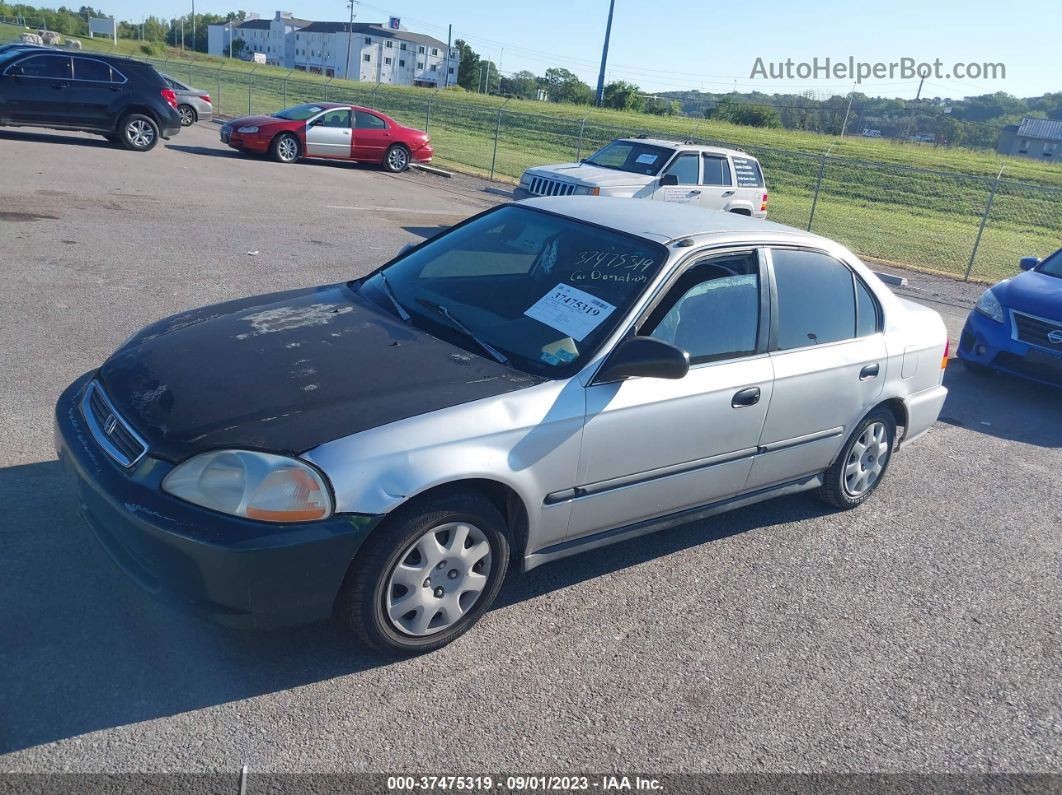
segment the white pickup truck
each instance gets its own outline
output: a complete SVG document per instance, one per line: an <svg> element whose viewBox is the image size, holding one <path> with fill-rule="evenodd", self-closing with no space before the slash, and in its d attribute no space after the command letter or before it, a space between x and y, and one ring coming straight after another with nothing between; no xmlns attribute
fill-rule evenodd
<svg viewBox="0 0 1062 795"><path fill-rule="evenodd" d="M759 161L743 151L639 137L616 140L579 162L533 167L524 172L513 194L517 200L541 196L588 195L647 199L695 205L766 219L768 195Z"/></svg>

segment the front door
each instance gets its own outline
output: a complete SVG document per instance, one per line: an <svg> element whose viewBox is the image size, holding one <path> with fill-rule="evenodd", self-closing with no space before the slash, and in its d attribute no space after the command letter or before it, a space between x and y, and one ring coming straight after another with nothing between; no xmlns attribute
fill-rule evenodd
<svg viewBox="0 0 1062 795"><path fill-rule="evenodd" d="M825 253L810 250L775 248L770 253L776 287L777 331L771 356L775 379L773 396L760 442L761 452L753 467L749 487L758 488L821 472L829 467L857 422L876 404L883 389L887 363L880 308L867 287L844 263Z"/></svg>
<svg viewBox="0 0 1062 795"><path fill-rule="evenodd" d="M306 138L308 155L314 157L342 158L347 159L351 158L353 141L351 123L351 110L347 108L337 108L326 111L307 122Z"/></svg>
<svg viewBox="0 0 1062 795"><path fill-rule="evenodd" d="M69 126L77 123L70 117L68 107L71 82L71 58L65 55L51 54L41 54L25 58L5 68L3 81L4 113L12 123L22 123Z"/></svg>
<svg viewBox="0 0 1062 795"><path fill-rule="evenodd" d="M717 501L744 490L773 390L772 363L766 352L767 321L759 258L754 250L707 257L686 268L671 284L660 303L647 316L637 331L674 344L690 354L691 368L683 379L630 378L620 382L590 385L586 391L587 408L577 486L572 503L569 537L579 537Z"/></svg>
<svg viewBox="0 0 1062 795"><path fill-rule="evenodd" d="M359 161L376 162L382 162L384 154L393 141L393 135L386 120L371 112L358 109L355 113L355 125L354 158Z"/></svg>
<svg viewBox="0 0 1062 795"><path fill-rule="evenodd" d="M672 175L677 178L677 185L660 185L653 194L653 199L677 203L698 203L701 194L699 158L697 152L680 152L671 161L661 173L661 177Z"/></svg>

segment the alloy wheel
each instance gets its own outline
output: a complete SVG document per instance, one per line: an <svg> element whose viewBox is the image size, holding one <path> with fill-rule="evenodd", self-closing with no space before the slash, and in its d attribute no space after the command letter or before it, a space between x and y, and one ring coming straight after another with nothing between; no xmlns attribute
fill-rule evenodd
<svg viewBox="0 0 1062 795"><path fill-rule="evenodd" d="M189 126L193 124L195 120L193 112L191 109L185 106L178 107L178 111L182 126Z"/></svg>
<svg viewBox="0 0 1062 795"><path fill-rule="evenodd" d="M155 137L155 133L150 123L142 119L134 119L127 124L125 132L128 140L132 145L138 148L145 148L151 145Z"/></svg>
<svg viewBox="0 0 1062 795"><path fill-rule="evenodd" d="M286 162L290 162L296 159L298 152L298 145L294 139L286 136L277 142L277 151L280 158Z"/></svg>
<svg viewBox="0 0 1062 795"><path fill-rule="evenodd" d="M396 171L401 171L405 169L408 163L408 156L405 150L400 147L394 147L389 151L387 156L389 167Z"/></svg>
<svg viewBox="0 0 1062 795"><path fill-rule="evenodd" d="M450 628L472 609L486 588L492 565L490 544L482 530L469 522L452 522L435 527L422 535L402 553L389 577L384 595L385 612L391 624L402 633L418 637L432 635Z"/></svg>
<svg viewBox="0 0 1062 795"><path fill-rule="evenodd" d="M890 455L888 432L883 422L874 422L867 426L849 450L844 471L844 479L845 489L850 496L859 497L868 491L878 480Z"/></svg>

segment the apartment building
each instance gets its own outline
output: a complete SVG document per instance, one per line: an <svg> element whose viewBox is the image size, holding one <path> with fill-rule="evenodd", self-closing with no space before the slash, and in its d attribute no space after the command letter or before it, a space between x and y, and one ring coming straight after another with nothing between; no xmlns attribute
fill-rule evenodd
<svg viewBox="0 0 1062 795"><path fill-rule="evenodd" d="M208 33L208 49L211 55L223 55L232 40L241 39L245 43L239 57L252 61L260 52L268 63L310 73L355 80L436 88L456 84L458 53L449 53L446 43L432 37L402 29L397 19L392 19L390 24L307 21L294 18L290 13L278 11L273 20L249 19L242 22L210 26Z"/></svg>

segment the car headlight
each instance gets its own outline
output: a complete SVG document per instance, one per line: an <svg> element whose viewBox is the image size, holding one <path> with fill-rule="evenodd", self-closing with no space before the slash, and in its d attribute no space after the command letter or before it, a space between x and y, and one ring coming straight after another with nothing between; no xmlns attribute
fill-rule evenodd
<svg viewBox="0 0 1062 795"><path fill-rule="evenodd" d="M985 290L975 305L975 311L992 320L999 323L1004 323L1004 312L1001 304L991 288Z"/></svg>
<svg viewBox="0 0 1062 795"><path fill-rule="evenodd" d="M197 455L175 467L163 480L161 489L172 495L209 509L251 519L274 522L300 522L326 518L333 513L332 497L322 475L303 461L285 456L244 450L220 450Z"/></svg>
<svg viewBox="0 0 1062 795"><path fill-rule="evenodd" d="M577 186L574 192L574 195L591 195L596 196L600 195L601 190L599 187Z"/></svg>
<svg viewBox="0 0 1062 795"><path fill-rule="evenodd" d="M260 130L258 126L244 126L238 128L237 132L241 134L251 134L256 133Z"/></svg>

